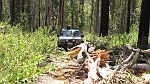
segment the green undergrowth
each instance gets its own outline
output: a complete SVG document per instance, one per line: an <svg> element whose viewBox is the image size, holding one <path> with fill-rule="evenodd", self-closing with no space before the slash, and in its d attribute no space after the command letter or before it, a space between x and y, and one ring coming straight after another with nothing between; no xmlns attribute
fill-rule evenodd
<svg viewBox="0 0 150 84"><path fill-rule="evenodd" d="M40 29L35 32L22 32L20 26L15 26L11 27L10 25L6 24L0 24L4 26L5 26L6 34L0 33L0 84L11 84L22 83L26 83L33 82L31 81L35 79L34 78L39 76L42 72L44 68L45 67L40 67L37 65L44 63L45 63L45 59L46 59L51 56L50 55L50 54L55 55L57 54L58 55L62 53L62 52L57 49L57 35L55 35L45 34L45 32L43 28L38 28Z"/></svg>
<svg viewBox="0 0 150 84"><path fill-rule="evenodd" d="M64 54L62 53L65 51L57 49L57 35L49 29L47 32L47 29L40 27L37 31L33 32L23 32L21 27L20 25L14 26L11 27L11 26L6 23L0 23L0 27L4 27L0 30L0 84L7 84L26 83L30 83L44 71L49 70L55 71L56 66L53 64L50 65L52 66L48 66L47 63L54 60L50 60L54 58L59 59L57 58L63 59ZM121 47L125 44L128 44L136 46L138 34L136 29L132 28L131 32L128 34L120 34L110 35L103 38L93 34L85 34L85 35L84 39L93 43L96 47L96 49L110 49L115 46L120 47ZM3 34L4 32L5 30L5 34Z"/></svg>
<svg viewBox="0 0 150 84"><path fill-rule="evenodd" d="M85 38L83 38L87 41L91 41L90 42L94 43L94 44L97 50L98 49L110 49L116 46L119 47L121 47L125 45L125 44L129 44L133 46L136 46L136 44L138 40L138 32L137 34L138 31L137 30L132 28L129 34L124 33L122 34L117 34L109 35L105 37L99 37L98 35L92 34L85 34Z"/></svg>

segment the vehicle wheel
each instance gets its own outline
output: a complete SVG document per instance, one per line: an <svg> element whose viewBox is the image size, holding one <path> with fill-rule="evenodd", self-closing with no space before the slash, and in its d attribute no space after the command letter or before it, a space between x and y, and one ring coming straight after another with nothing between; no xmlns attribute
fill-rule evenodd
<svg viewBox="0 0 150 84"><path fill-rule="evenodd" d="M62 47L58 44L57 46L60 47Z"/></svg>
<svg viewBox="0 0 150 84"><path fill-rule="evenodd" d="M83 39L82 42L83 43L84 43Z"/></svg>
<svg viewBox="0 0 150 84"><path fill-rule="evenodd" d="M65 49L63 50L68 51L68 48L66 47L63 48Z"/></svg>

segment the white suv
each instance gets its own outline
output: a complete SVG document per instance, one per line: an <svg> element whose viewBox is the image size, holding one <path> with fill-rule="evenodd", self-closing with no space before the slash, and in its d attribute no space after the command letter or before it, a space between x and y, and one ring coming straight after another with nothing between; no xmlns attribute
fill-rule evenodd
<svg viewBox="0 0 150 84"><path fill-rule="evenodd" d="M61 30L59 35L57 35L58 37L58 47L62 47L66 49L69 48L73 47L83 42L84 42L82 38L83 37L85 36L81 35L80 31L77 29L63 29Z"/></svg>

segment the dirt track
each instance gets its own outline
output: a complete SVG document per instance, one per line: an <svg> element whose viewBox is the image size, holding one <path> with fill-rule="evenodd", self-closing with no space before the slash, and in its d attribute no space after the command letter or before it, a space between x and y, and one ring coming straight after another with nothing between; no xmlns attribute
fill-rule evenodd
<svg viewBox="0 0 150 84"><path fill-rule="evenodd" d="M87 73L83 73L85 72L83 70L79 70L80 67L77 65L76 61L72 60L64 60L61 62L54 62L54 63L57 67L56 71L51 71L44 73L39 77L35 83L36 84L78 84L82 83L83 80L87 78Z"/></svg>

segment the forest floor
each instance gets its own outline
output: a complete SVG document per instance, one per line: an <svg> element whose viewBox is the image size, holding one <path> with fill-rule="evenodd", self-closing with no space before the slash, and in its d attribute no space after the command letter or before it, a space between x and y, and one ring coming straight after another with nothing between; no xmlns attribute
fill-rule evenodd
<svg viewBox="0 0 150 84"><path fill-rule="evenodd" d="M49 62L48 66L52 67L51 66L53 63L54 65L55 66L53 71L51 70L48 71L43 73L42 75L41 73L41 76L35 80L34 84L83 84L83 81L88 77L86 72L85 71L80 69L81 68L81 64L80 66L76 61L77 60L70 59L70 57L66 55L65 57L64 55L63 59L61 58L56 58L57 56L54 57L50 60L53 62ZM150 82L146 83L143 81L146 80L141 77L136 76L138 80L135 79L138 83L143 84L150 84L148 83ZM149 78L148 80L150 80L150 74L149 74L147 78ZM122 75L124 74L119 74ZM133 80L132 78L131 80Z"/></svg>
<svg viewBox="0 0 150 84"><path fill-rule="evenodd" d="M85 72L83 70L79 70L80 67L79 66L76 61L69 58L65 58L65 59L60 60L62 61L57 61L49 63L50 64L55 64L55 66L57 66L56 70L54 71L48 71L44 73L36 80L35 84L79 84L84 80L87 78L87 73L83 73Z"/></svg>

